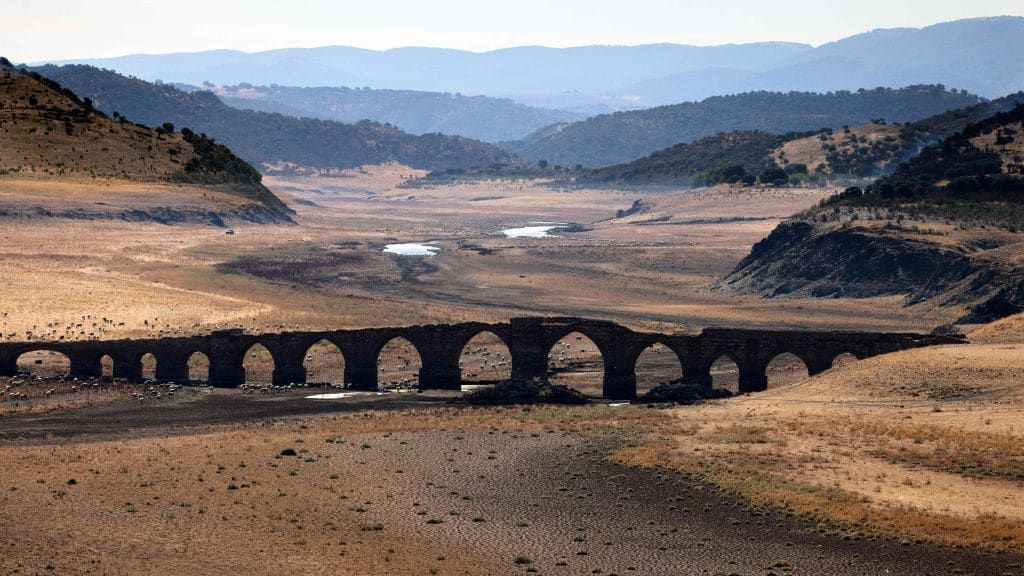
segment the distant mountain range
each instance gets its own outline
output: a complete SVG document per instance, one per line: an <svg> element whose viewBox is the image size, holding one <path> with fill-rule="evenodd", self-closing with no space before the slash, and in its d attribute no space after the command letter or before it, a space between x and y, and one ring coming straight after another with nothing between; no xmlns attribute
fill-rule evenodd
<svg viewBox="0 0 1024 576"><path fill-rule="evenodd" d="M949 110L978 104L983 100L977 96L936 86L921 85L897 89L879 88L854 92L838 92L825 94L807 93L755 92L728 96L716 96L697 103L688 103L596 116L580 122L547 127L520 141L504 143L503 147L529 161L545 160L565 166L603 166L626 162L679 143L687 143L716 133L743 130L778 134L795 131L807 131L861 124L877 119L900 122L915 121Z"/></svg>
<svg viewBox="0 0 1024 576"><path fill-rule="evenodd" d="M197 84L208 81L222 86L243 83L295 86L360 86L509 97L529 105L591 114L700 100L709 96L758 90L818 92L939 83L991 98L1024 89L1024 70L1018 55L1024 52L1024 17L998 17L960 20L917 29L905 28L870 31L817 47L783 42L703 47L669 44L634 46L591 46L571 48L519 47L480 53L434 48L406 48L376 51L347 47L293 48L251 53L227 50L159 55L138 55L74 61L109 68L145 79Z"/></svg>
<svg viewBox="0 0 1024 576"><path fill-rule="evenodd" d="M81 96L91 99L97 108L111 114L115 112L146 125L158 126L166 122L206 134L227 145L242 158L255 165L283 162L319 168L347 168L370 164L396 162L416 168L431 169L463 168L505 162L512 158L510 154L492 145L466 138L439 134L412 135L392 126L366 121L350 124L232 108L221 101L215 94L206 91L186 92L168 85L159 85L89 66L38 66L35 71L68 87Z"/></svg>
<svg viewBox="0 0 1024 576"><path fill-rule="evenodd" d="M435 92L338 87L316 87L254 86L247 84L217 88L213 91L231 107L350 123L366 120L391 124L411 134L444 133L491 142L520 139L545 126L555 123L582 120L584 115L577 113L530 107L508 99Z"/></svg>

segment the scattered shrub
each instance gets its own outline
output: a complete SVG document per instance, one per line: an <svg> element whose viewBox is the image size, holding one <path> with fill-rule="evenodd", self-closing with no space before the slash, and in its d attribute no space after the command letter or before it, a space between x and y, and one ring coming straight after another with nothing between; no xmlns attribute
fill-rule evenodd
<svg viewBox="0 0 1024 576"><path fill-rule="evenodd" d="M579 391L562 385L552 385L546 382L521 380L507 380L493 386L481 388L468 393L453 401L476 405L548 404L568 404L573 405L584 404L588 402L587 398Z"/></svg>

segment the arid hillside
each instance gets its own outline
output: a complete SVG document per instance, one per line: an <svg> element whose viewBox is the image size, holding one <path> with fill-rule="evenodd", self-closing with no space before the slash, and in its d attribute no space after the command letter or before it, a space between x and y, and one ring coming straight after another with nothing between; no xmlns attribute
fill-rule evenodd
<svg viewBox="0 0 1024 576"><path fill-rule="evenodd" d="M192 202L167 199L172 204L193 204L192 209L229 215L248 214L248 219L286 221L291 210L261 183L260 173L213 140L184 128L179 133L169 124L153 128L134 123L120 115L109 117L93 108L92 103L42 76L13 68L5 62L0 62L0 177L10 184L4 195L4 215L16 215L25 201L40 203L44 211L59 213L68 207L52 201L60 199L33 189L20 196L15 192L26 189L25 182L31 181L46 189L46 182L67 182L66 201L87 200L88 191L98 187L108 188L112 183L138 191L138 184L151 184L152 193L189 194L194 196ZM161 204L161 198L151 198L143 204Z"/></svg>
<svg viewBox="0 0 1024 576"><path fill-rule="evenodd" d="M865 189L851 188L779 225L767 238L760 242L718 287L727 291L774 297L868 297L886 295L907 295L909 304L927 301L964 311L959 321L966 323L986 322L1024 310L1024 184L1020 137L1024 105L1007 112L1000 113L936 144Z"/></svg>

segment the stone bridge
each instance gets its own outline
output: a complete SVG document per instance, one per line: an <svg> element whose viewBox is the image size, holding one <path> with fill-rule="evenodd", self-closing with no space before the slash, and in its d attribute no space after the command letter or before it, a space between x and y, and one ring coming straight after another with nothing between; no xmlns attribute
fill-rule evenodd
<svg viewBox="0 0 1024 576"><path fill-rule="evenodd" d="M333 343L344 355L344 383L352 389L371 390L378 388L378 357L387 343L400 336L413 344L422 362L418 380L422 389L459 389L463 378L459 362L464 347L474 337L487 331L501 339L510 351L513 378L548 378L549 353L559 340L575 331L591 339L600 351L604 365L603 392L607 398L628 399L636 397L636 364L642 350L659 343L678 355L683 381L711 387L711 366L719 357L729 357L739 368L739 391L750 392L767 389L767 365L778 355L789 352L802 360L812 376L829 369L838 355L850 354L859 359L916 347L966 342L958 337L904 333L784 331L708 328L696 335L637 332L613 322L569 317L549 318L527 317L511 319L508 323L470 323L312 332L290 332L254 335L235 330L214 332L210 335L172 338L69 342L0 342L0 375L16 375L18 357L27 352L50 350L69 357L71 377L94 377L102 375L102 359L107 355L113 362L113 376L138 381L142 376L142 357L148 353L156 357L156 380L184 382L189 380L188 358L200 352L209 359L209 385L234 388L247 381L243 361L248 351L258 343L268 349L274 361L273 384L306 383L305 357L312 346L323 340Z"/></svg>

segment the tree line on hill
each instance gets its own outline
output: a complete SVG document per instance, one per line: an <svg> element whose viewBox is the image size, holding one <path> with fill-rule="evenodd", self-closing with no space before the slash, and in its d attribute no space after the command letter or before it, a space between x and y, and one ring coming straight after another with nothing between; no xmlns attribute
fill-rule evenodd
<svg viewBox="0 0 1024 576"><path fill-rule="evenodd" d="M267 163L284 162L320 168L349 168L363 165L396 162L416 168L461 168L510 161L511 155L489 144L465 138L434 133L414 136L389 125L366 121L350 124L307 118L296 118L280 114L235 109L223 103L213 93L202 91L188 93L165 84L160 85L122 76L110 71L82 65L56 66L48 65L33 69L90 98L97 107L111 113L116 112L143 124L160 125L166 122L189 127L223 143L240 157L257 166Z"/></svg>
<svg viewBox="0 0 1024 576"><path fill-rule="evenodd" d="M958 90L947 90L943 85L917 85L898 89L882 88L867 90L830 92L823 94L803 92L753 92L727 96L715 96L702 101L596 116L576 123L545 128L519 141L502 143L503 147L529 161L546 160L554 164L596 167L623 163L680 143L690 143L703 137L740 130L783 134L862 124L879 117L895 122L915 121L952 109L975 105L984 102L980 97Z"/></svg>
<svg viewBox="0 0 1024 576"><path fill-rule="evenodd" d="M973 140L980 136L997 132L994 143L997 147L1015 143L1018 138L1024 138L1020 131L1020 125L1024 120L1024 103L1009 111L998 113L980 122L968 124L964 129L934 145L925 148L915 157L902 164L892 173L863 188L851 187L827 201L826 205L847 205L862 206L893 205L910 201L928 200L952 206L964 202L994 201L1024 203L1024 157L1015 153L1008 163L999 150L988 146L980 147Z"/></svg>
<svg viewBox="0 0 1024 576"><path fill-rule="evenodd" d="M737 131L705 137L690 143L681 143L627 163L580 172L573 176L580 182L641 185L648 184L679 184L702 186L719 184L766 185L782 185L793 182L822 182L824 173L831 177L868 178L879 176L910 159L925 147L953 134L967 126L1011 109L1024 99L1024 91L987 102L943 112L918 121L895 125L895 134L872 141L854 134L845 126L837 130L827 128L812 132L773 134L757 131ZM780 162L770 155L788 142L810 137L820 139L825 161L823 165L811 166L797 162L792 163ZM845 139L849 145L838 147L829 143L834 136ZM886 124L882 118L871 118L873 123Z"/></svg>
<svg viewBox="0 0 1024 576"><path fill-rule="evenodd" d="M583 118L581 114L527 106L508 99L437 92L341 87L321 87L255 86L244 83L222 88L216 92L223 101L234 108L280 113L291 116L306 117L349 123L369 120L393 125L412 134L444 133L493 142L522 138L536 130L556 122L575 121Z"/></svg>

